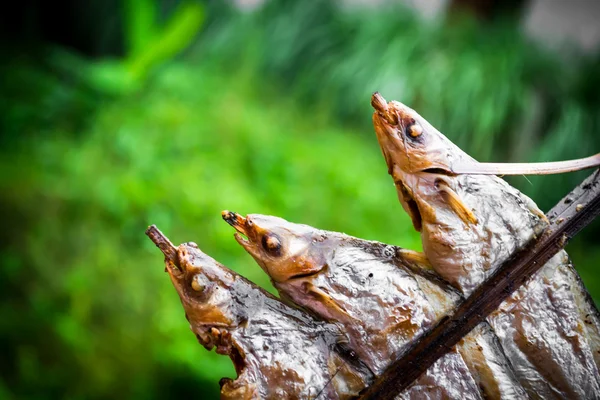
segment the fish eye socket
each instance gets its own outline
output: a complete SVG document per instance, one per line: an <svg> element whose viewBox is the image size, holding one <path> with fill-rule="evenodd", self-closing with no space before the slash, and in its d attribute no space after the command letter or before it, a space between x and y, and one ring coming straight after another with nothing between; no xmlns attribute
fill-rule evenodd
<svg viewBox="0 0 600 400"><path fill-rule="evenodd" d="M270 255L275 256L281 256L281 243L280 239L276 235L268 233L262 237L262 246Z"/></svg>
<svg viewBox="0 0 600 400"><path fill-rule="evenodd" d="M423 129L421 125L412 118L408 122L408 124L406 124L405 131L406 136L411 137L409 138L415 139L421 136L423 132Z"/></svg>
<svg viewBox="0 0 600 400"><path fill-rule="evenodd" d="M191 282L191 286L193 290L197 292L201 292L204 290L205 286L201 283L197 277L194 277Z"/></svg>

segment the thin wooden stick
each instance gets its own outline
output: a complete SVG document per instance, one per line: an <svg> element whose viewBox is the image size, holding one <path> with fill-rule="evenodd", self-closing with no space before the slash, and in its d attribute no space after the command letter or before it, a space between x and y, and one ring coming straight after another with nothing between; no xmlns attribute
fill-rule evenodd
<svg viewBox="0 0 600 400"><path fill-rule="evenodd" d="M145 233L163 253L166 259L175 262L177 259L177 249L172 243L155 225L150 225L147 229Z"/></svg>
<svg viewBox="0 0 600 400"><path fill-rule="evenodd" d="M493 275L476 290L458 307L453 316L444 318L431 330L418 341L399 359L390 365L361 396L360 400L375 399L392 399L409 385L424 372L439 358L444 355L516 290L523 284L551 258L566 245L568 241L600 214L600 170L597 170L557 204L548 214L550 222L549 226L539 239L533 241L524 249L518 252Z"/></svg>
<svg viewBox="0 0 600 400"><path fill-rule="evenodd" d="M473 162L452 164L450 170L456 174L472 174L495 175L541 175L558 174L592 168L600 166L600 153L592 156L578 159L552 162L526 163L489 163Z"/></svg>

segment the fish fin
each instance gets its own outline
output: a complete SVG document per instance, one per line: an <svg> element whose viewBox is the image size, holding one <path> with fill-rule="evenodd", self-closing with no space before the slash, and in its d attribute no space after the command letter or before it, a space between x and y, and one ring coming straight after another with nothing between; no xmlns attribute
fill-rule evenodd
<svg viewBox="0 0 600 400"><path fill-rule="evenodd" d="M520 196L522 201L526 204L525 205L530 212L539 218L542 222L541 226L540 227L540 231L535 233L538 234L542 232L545 228L549 222L546 216L543 211L540 210L535 203L535 202L528 197L524 195Z"/></svg>
<svg viewBox="0 0 600 400"><path fill-rule="evenodd" d="M348 317L350 316L333 298L321 289L309 282L305 282L303 286L307 294L324 304L327 308L332 309L339 313Z"/></svg>
<svg viewBox="0 0 600 400"><path fill-rule="evenodd" d="M412 250L404 249L399 250L399 255L404 259L411 263L416 264L421 267L428 269L433 269L429 261L426 256L423 252L419 252Z"/></svg>
<svg viewBox="0 0 600 400"><path fill-rule="evenodd" d="M600 153L588 157L571 160L552 162L526 163L492 163L464 162L454 163L449 170L456 175L466 174L485 175L542 175L557 174L577 171L600 166Z"/></svg>
<svg viewBox="0 0 600 400"><path fill-rule="evenodd" d="M453 189L445 185L441 186L440 184L440 192L444 198L446 202L452 209L463 221L466 225L473 224L477 224L477 219L473 212L468 208Z"/></svg>

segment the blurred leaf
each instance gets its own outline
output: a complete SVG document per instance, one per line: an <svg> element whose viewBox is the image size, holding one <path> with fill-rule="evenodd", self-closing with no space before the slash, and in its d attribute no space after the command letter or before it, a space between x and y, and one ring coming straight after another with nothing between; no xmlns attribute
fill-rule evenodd
<svg viewBox="0 0 600 400"><path fill-rule="evenodd" d="M129 73L137 80L144 78L152 67L162 62L171 58L190 44L199 30L204 19L204 9L200 3L188 1L180 4L171 16L163 29L154 36L152 40L146 43L145 47L137 49L134 53L129 56L126 63Z"/></svg>
<svg viewBox="0 0 600 400"><path fill-rule="evenodd" d="M141 85L141 79L137 76L120 60L103 60L91 64L87 66L86 79L91 84L94 89L106 94L117 95L127 94L139 89Z"/></svg>
<svg viewBox="0 0 600 400"><path fill-rule="evenodd" d="M157 14L158 2L151 0L124 0L125 30L125 39L127 43L128 54L136 56L154 40L158 35Z"/></svg>

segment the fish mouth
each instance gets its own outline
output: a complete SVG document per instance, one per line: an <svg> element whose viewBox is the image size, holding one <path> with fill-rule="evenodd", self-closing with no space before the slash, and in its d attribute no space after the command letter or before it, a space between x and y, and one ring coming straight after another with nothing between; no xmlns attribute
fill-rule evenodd
<svg viewBox="0 0 600 400"><path fill-rule="evenodd" d="M223 219L230 225L235 228L239 232L245 235L247 235L246 225L247 219L238 213L226 210L223 210L221 214Z"/></svg>
<svg viewBox="0 0 600 400"><path fill-rule="evenodd" d="M373 117L376 132L384 158L388 167L388 174L392 176L396 187L399 199L404 209L409 215L416 230L420 232L422 227L422 218L416 202L411 192L403 181L404 170L394 161L393 150L394 143L400 139L396 136L394 127L389 125L389 121L376 110Z"/></svg>
<svg viewBox="0 0 600 400"><path fill-rule="evenodd" d="M396 186L400 202L411 218L414 228L420 232L422 227L422 218L417 204L411 192L402 179L405 172L395 160L394 151L401 151L396 148L404 143L403 139L398 134L399 125L398 113L393 104L389 104L377 91L371 96L371 104L375 110L373 114L373 121L378 141L388 168L388 172L392 177Z"/></svg>
<svg viewBox="0 0 600 400"><path fill-rule="evenodd" d="M400 180L395 182L399 197L404 208L409 215L416 231L420 232L422 228L422 216L417 203L413 196L411 192L404 183Z"/></svg>
<svg viewBox="0 0 600 400"><path fill-rule="evenodd" d="M224 210L221 214L224 221L228 223L231 226L237 231L234 235L235 240L246 249L249 249L252 243L249 239L250 238L249 231L249 224L251 227L252 223L250 220L235 212Z"/></svg>
<svg viewBox="0 0 600 400"><path fill-rule="evenodd" d="M241 345L234 337L229 330L219 327L208 327L204 330L196 333L196 337L200 344L209 350L215 348L217 354L225 355L229 357L234 367L237 376L234 380L228 377L224 377L219 380L219 384L222 391L232 393L241 393L253 389L253 385L249 382L248 375L248 364L246 360L246 353Z"/></svg>
<svg viewBox="0 0 600 400"><path fill-rule="evenodd" d="M247 366L245 355L239 344L234 340L230 345L230 346L226 351L232 362L236 371L237 377L233 382L236 383L240 381L244 373Z"/></svg>
<svg viewBox="0 0 600 400"><path fill-rule="evenodd" d="M237 231L234 235L234 237L239 244L252 256L261 268L271 276L269 269L263 260L264 256L260 249L260 237L261 233L257 231L259 228L255 225L250 216L246 217L234 212L223 210L222 215L223 219Z"/></svg>

